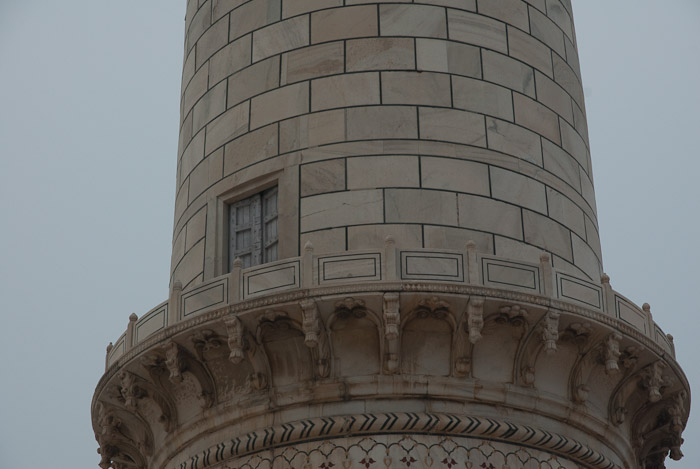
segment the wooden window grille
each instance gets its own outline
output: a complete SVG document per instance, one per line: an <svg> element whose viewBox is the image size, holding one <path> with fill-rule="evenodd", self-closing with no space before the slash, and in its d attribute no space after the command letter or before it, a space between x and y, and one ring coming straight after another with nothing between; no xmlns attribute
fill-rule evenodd
<svg viewBox="0 0 700 469"><path fill-rule="evenodd" d="M230 222L229 269L233 267L233 261L237 258L241 259L243 268L274 261L278 259L278 193L277 186L264 191L230 205Z"/></svg>

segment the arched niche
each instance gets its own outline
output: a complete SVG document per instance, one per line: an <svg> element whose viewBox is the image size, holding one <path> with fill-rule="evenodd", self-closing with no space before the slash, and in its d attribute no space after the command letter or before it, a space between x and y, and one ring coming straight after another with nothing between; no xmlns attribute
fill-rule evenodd
<svg viewBox="0 0 700 469"><path fill-rule="evenodd" d="M401 371L405 374L440 376L449 376L451 371L452 343L453 328L446 315L420 314L414 314L405 324L402 330L401 341Z"/></svg>
<svg viewBox="0 0 700 469"><path fill-rule="evenodd" d="M379 374L381 370L381 348L379 323L373 313L364 308L363 304L358 303L345 307L337 307L329 321L333 354L335 358L335 372L337 376L363 376Z"/></svg>
<svg viewBox="0 0 700 469"><path fill-rule="evenodd" d="M288 318L279 318L272 320L265 320L259 325L258 338L266 353L269 363L272 385L278 387L306 382L313 378L313 362L310 350L304 343L304 336L299 325Z"/></svg>
<svg viewBox="0 0 700 469"><path fill-rule="evenodd" d="M500 308L498 313L488 316L485 320L481 338L474 346L472 354L472 373L474 378L488 381L504 383L514 383L514 365L520 344L528 328L527 311L516 306Z"/></svg>

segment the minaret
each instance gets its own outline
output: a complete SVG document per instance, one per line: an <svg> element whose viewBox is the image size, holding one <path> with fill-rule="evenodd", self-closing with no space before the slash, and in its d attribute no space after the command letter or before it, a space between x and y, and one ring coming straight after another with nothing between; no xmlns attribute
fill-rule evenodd
<svg viewBox="0 0 700 469"><path fill-rule="evenodd" d="M346 0L188 0L187 8L170 297L140 317L131 315L126 332L107 348L106 371L94 394L92 417L104 469L188 468L520 468L662 468L667 454L678 460L690 401L688 382L675 359L673 340L653 321L649 305L638 306L614 290L603 271L585 109L570 0L417 0L413 2Z"/></svg>

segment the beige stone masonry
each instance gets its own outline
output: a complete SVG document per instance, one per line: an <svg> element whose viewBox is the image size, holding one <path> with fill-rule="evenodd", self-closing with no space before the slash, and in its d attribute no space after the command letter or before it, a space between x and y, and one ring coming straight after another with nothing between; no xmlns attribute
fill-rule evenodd
<svg viewBox="0 0 700 469"><path fill-rule="evenodd" d="M416 40L416 51L417 69L421 71L431 71L449 73L477 78L481 78L481 68L480 49L476 47L444 40L420 38Z"/></svg>
<svg viewBox="0 0 700 469"><path fill-rule="evenodd" d="M228 13L235 8L240 6L249 1L250 0L212 0L212 10L213 18L215 21Z"/></svg>
<svg viewBox="0 0 700 469"><path fill-rule="evenodd" d="M381 76L382 96L382 104L410 104L427 105L447 107L451 106L450 87L450 79L448 75L429 72L383 72Z"/></svg>
<svg viewBox="0 0 700 469"><path fill-rule="evenodd" d="M500 118L506 120L513 121L513 102L512 93L509 89L480 80L462 77L452 76L453 107L484 114Z"/></svg>
<svg viewBox="0 0 700 469"><path fill-rule="evenodd" d="M421 225L393 224L383 224L379 225L374 225L354 226L348 227L348 250L372 249L376 246L384 244L387 236L391 236L394 240L397 246L401 246L405 248L417 248L422 247L422 234Z"/></svg>
<svg viewBox="0 0 700 469"><path fill-rule="evenodd" d="M280 122L280 152L285 153L296 150L324 145L345 140L345 109L327 111L304 115L291 119Z"/></svg>
<svg viewBox="0 0 700 469"><path fill-rule="evenodd" d="M562 57L567 57L566 47L564 40L564 33L554 22L543 13L534 8L529 8L529 15L530 27L532 36L540 40Z"/></svg>
<svg viewBox="0 0 700 469"><path fill-rule="evenodd" d="M205 131L200 131L191 141L187 148L185 150L180 161L179 168L181 175L180 180L184 179L201 160L204 156Z"/></svg>
<svg viewBox="0 0 700 469"><path fill-rule="evenodd" d="M492 197L539 212L546 215L547 213L547 198L545 192L545 187L542 183L512 171L505 170L497 167L491 167L490 171L491 191Z"/></svg>
<svg viewBox="0 0 700 469"><path fill-rule="evenodd" d="M193 119L192 123L194 132L198 132L203 127L214 118L226 110L226 100L227 84L225 81L220 83L211 89L198 101L193 110Z"/></svg>
<svg viewBox="0 0 700 469"><path fill-rule="evenodd" d="M514 96L514 102L515 122L540 134L556 143L560 143L561 139L559 127L559 120L556 114L541 104L525 96L515 93Z"/></svg>
<svg viewBox="0 0 700 469"><path fill-rule="evenodd" d="M409 189L385 189L386 223L416 223L441 224L457 226L458 222L456 209L457 203L456 193L431 190Z"/></svg>
<svg viewBox="0 0 700 469"><path fill-rule="evenodd" d="M508 45L506 31L506 26L502 22L481 16L476 14L454 9L448 9L448 23L450 34L450 39L483 47L497 51L506 54L508 51Z"/></svg>
<svg viewBox="0 0 700 469"><path fill-rule="evenodd" d="M571 239L571 232L555 221L537 213L527 210L523 210L523 217L524 239L527 243L537 246L541 246L544 249L558 255L568 261L573 263L573 257Z"/></svg>
<svg viewBox="0 0 700 469"><path fill-rule="evenodd" d="M249 0L232 11L230 15L230 40L232 40L280 20L281 0Z"/></svg>
<svg viewBox="0 0 700 469"><path fill-rule="evenodd" d="M228 23L225 18L217 22L213 25L201 36L196 45L196 68L198 69L209 60L212 55L228 43L227 37L228 27Z"/></svg>
<svg viewBox="0 0 700 469"><path fill-rule="evenodd" d="M340 226L362 224L381 223L383 219L384 205L382 190L358 190L325 194L312 196L301 199L300 211L301 215L301 231L304 232Z"/></svg>
<svg viewBox="0 0 700 469"><path fill-rule="evenodd" d="M366 73L359 73L340 75L317 79L311 82L311 112L333 108L380 104L380 95L379 72L368 72Z"/></svg>
<svg viewBox="0 0 700 469"><path fill-rule="evenodd" d="M583 169L588 173L590 173L588 163L588 151L586 143L576 131L575 129L565 122L561 122L562 146L564 150L565 150L576 159Z"/></svg>
<svg viewBox="0 0 700 469"><path fill-rule="evenodd" d="M421 187L475 194L485 196L489 196L490 192L490 187L488 169L487 165L480 163L455 159L445 158L427 157L425 156L421 158Z"/></svg>
<svg viewBox="0 0 700 469"><path fill-rule="evenodd" d="M542 149L541 138L536 134L522 127L512 124L508 122L492 118L486 118L486 123L489 148L498 151L517 157L539 166L542 166Z"/></svg>
<svg viewBox="0 0 700 469"><path fill-rule="evenodd" d="M208 67L203 67L198 71L196 72L184 91L182 102L181 117L184 118L190 111L194 105L208 90Z"/></svg>
<svg viewBox="0 0 700 469"><path fill-rule="evenodd" d="M484 253L493 253L493 235L489 233L459 228L440 226L424 225L423 231L424 235L424 247L436 249L464 250L467 243L471 241L475 243L478 251Z"/></svg>
<svg viewBox="0 0 700 469"><path fill-rule="evenodd" d="M374 36L378 35L377 8L375 5L364 5L362 6L356 6L330 9L318 11L311 14L311 40L313 44L342 39L354 38L368 36Z"/></svg>
<svg viewBox="0 0 700 469"><path fill-rule="evenodd" d="M355 157L347 159L347 188L351 190L387 187L420 187L419 172L419 162L417 156L383 155L381 156Z"/></svg>
<svg viewBox="0 0 700 469"><path fill-rule="evenodd" d="M574 123L572 99L566 91L549 78L538 71L535 71L537 100L548 107L553 110L568 122Z"/></svg>
<svg viewBox="0 0 700 469"><path fill-rule="evenodd" d="M586 230L583 211L572 201L560 193L553 189L547 187L548 216L561 223L581 237L585 239Z"/></svg>
<svg viewBox="0 0 700 469"><path fill-rule="evenodd" d="M223 159L224 149L219 148L196 166L190 174L189 179L188 204L190 204L209 187L222 178Z"/></svg>
<svg viewBox="0 0 700 469"><path fill-rule="evenodd" d="M579 166L582 192L581 192L583 197L594 212L596 207L595 200L594 187L592 182L589 176L583 168Z"/></svg>
<svg viewBox="0 0 700 469"><path fill-rule="evenodd" d="M551 49L541 42L519 29L508 26L509 52L510 56L520 60L549 76L553 78L552 54Z"/></svg>
<svg viewBox="0 0 700 469"><path fill-rule="evenodd" d="M463 194L458 194L459 226L466 228L498 234L513 238L522 239L522 226L521 209L513 205L498 201L489 198Z"/></svg>
<svg viewBox="0 0 700 469"><path fill-rule="evenodd" d="M535 89L534 72L532 68L522 63L507 56L487 50L482 50L483 70L483 76L484 80L498 84L535 98Z"/></svg>
<svg viewBox="0 0 700 469"><path fill-rule="evenodd" d="M580 64L578 55L578 51L575 45L566 37L564 39L566 51L566 56L568 64L571 68L576 77L581 81L581 77Z"/></svg>
<svg viewBox="0 0 700 469"><path fill-rule="evenodd" d="M276 88L279 84L279 74L280 61L279 57L275 56L252 65L238 72L230 77L228 81L228 93L227 106L231 107L254 96Z"/></svg>
<svg viewBox="0 0 700 469"><path fill-rule="evenodd" d="M476 11L476 0L421 0L421 3L448 7L457 8L474 12ZM409 1L407 0L396 0L399 1Z"/></svg>
<svg viewBox="0 0 700 469"><path fill-rule="evenodd" d="M232 42L212 56L209 62L209 75L211 84L215 84L225 78L251 64L251 47L252 35L250 34Z"/></svg>
<svg viewBox="0 0 700 469"><path fill-rule="evenodd" d="M185 250L189 250L205 236L206 218L206 209L203 208L192 217L188 221L186 225L185 244Z"/></svg>
<svg viewBox="0 0 700 469"><path fill-rule="evenodd" d="M548 17L562 29L564 33L569 39L573 39L573 26L569 12L565 9L560 0L546 0L546 9Z"/></svg>
<svg viewBox="0 0 700 469"><path fill-rule="evenodd" d="M337 228L335 229L327 229L301 234L300 239L302 246L310 243L314 246L314 250L318 252L339 252L344 250L346 245L346 228Z"/></svg>
<svg viewBox="0 0 700 469"><path fill-rule="evenodd" d="M331 159L333 160L321 161L316 163L303 165L301 168L301 197L329 192L335 192L345 190L345 159Z"/></svg>
<svg viewBox="0 0 700 469"><path fill-rule="evenodd" d="M561 179L574 188L577 192L581 193L580 166L576 160L557 145L544 139L542 143L543 161L543 165L546 170L554 174Z"/></svg>
<svg viewBox="0 0 700 469"><path fill-rule="evenodd" d="M309 112L309 86L308 82L297 83L299 84L288 85L268 92L251 99L251 106L250 115L251 123L251 129L255 129L264 125L290 117Z"/></svg>
<svg viewBox="0 0 700 469"><path fill-rule="evenodd" d="M308 16L299 16L272 24L253 33L253 47L252 58L254 62L264 59L273 55L308 45L309 43L309 20Z"/></svg>
<svg viewBox="0 0 700 469"><path fill-rule="evenodd" d="M417 138L418 133L417 124L417 113L415 107L401 106L380 106L374 107L352 108L347 110L346 116L347 120L347 140L359 140L383 138Z"/></svg>
<svg viewBox="0 0 700 469"><path fill-rule="evenodd" d="M282 0L282 17L286 18L313 11L325 8L339 7L343 5L343 0Z"/></svg>
<svg viewBox="0 0 700 469"><path fill-rule="evenodd" d="M206 130L206 134L205 155L236 137L241 135L249 130L250 103L247 101L230 109L207 125Z"/></svg>
<svg viewBox="0 0 700 469"><path fill-rule="evenodd" d="M597 258L595 253L585 241L575 234L572 237L573 261L575 265L579 268L591 279L596 279L602 275L600 260Z"/></svg>
<svg viewBox="0 0 700 469"><path fill-rule="evenodd" d="M441 140L484 147L486 146L486 133L484 116L480 114L452 109L420 108L419 113L420 132L421 138L431 140Z"/></svg>
<svg viewBox="0 0 700 469"><path fill-rule="evenodd" d="M577 75L565 60L554 54L553 59L554 80L568 92L580 107L583 107L583 92L579 78Z"/></svg>
<svg viewBox="0 0 700 469"><path fill-rule="evenodd" d="M344 71L344 43L340 41L302 48L283 54L281 64L281 85L288 84L303 80L341 73Z"/></svg>
<svg viewBox="0 0 700 469"><path fill-rule="evenodd" d="M409 38L366 38L346 41L346 68L348 72L374 70L393 70L416 69L415 61L414 40Z"/></svg>
<svg viewBox="0 0 700 469"><path fill-rule="evenodd" d="M190 51L194 46L200 37L210 26L212 21L210 8L201 8L190 18L192 19L188 22L189 28L186 35L186 51Z"/></svg>
<svg viewBox="0 0 700 469"><path fill-rule="evenodd" d="M478 6L479 14L489 16L519 28L525 31L529 31L529 24L527 4L520 0L478 0Z"/></svg>
<svg viewBox="0 0 700 469"><path fill-rule="evenodd" d="M422 37L447 38L446 22L444 9L426 5L405 4L384 4L379 6L380 32L382 36L409 36Z"/></svg>
<svg viewBox="0 0 700 469"><path fill-rule="evenodd" d="M223 166L224 170L224 175L229 175L245 167L276 155L278 146L278 128L277 124L271 124L248 133L237 138L229 143L225 147L224 162Z"/></svg>

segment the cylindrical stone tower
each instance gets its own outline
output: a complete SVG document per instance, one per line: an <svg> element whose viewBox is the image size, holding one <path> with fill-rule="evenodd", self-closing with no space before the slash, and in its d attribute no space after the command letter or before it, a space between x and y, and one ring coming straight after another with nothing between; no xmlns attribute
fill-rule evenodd
<svg viewBox="0 0 700 469"><path fill-rule="evenodd" d="M688 382L675 360L673 342L654 322L647 304L641 308L612 289L602 267L585 111L570 0L429 0L372 2L361 0L188 0L170 298L142 316L131 315L127 331L107 349L106 370L93 399L93 420L104 469L167 468L540 468L661 468L667 454L678 460L689 404Z"/></svg>

